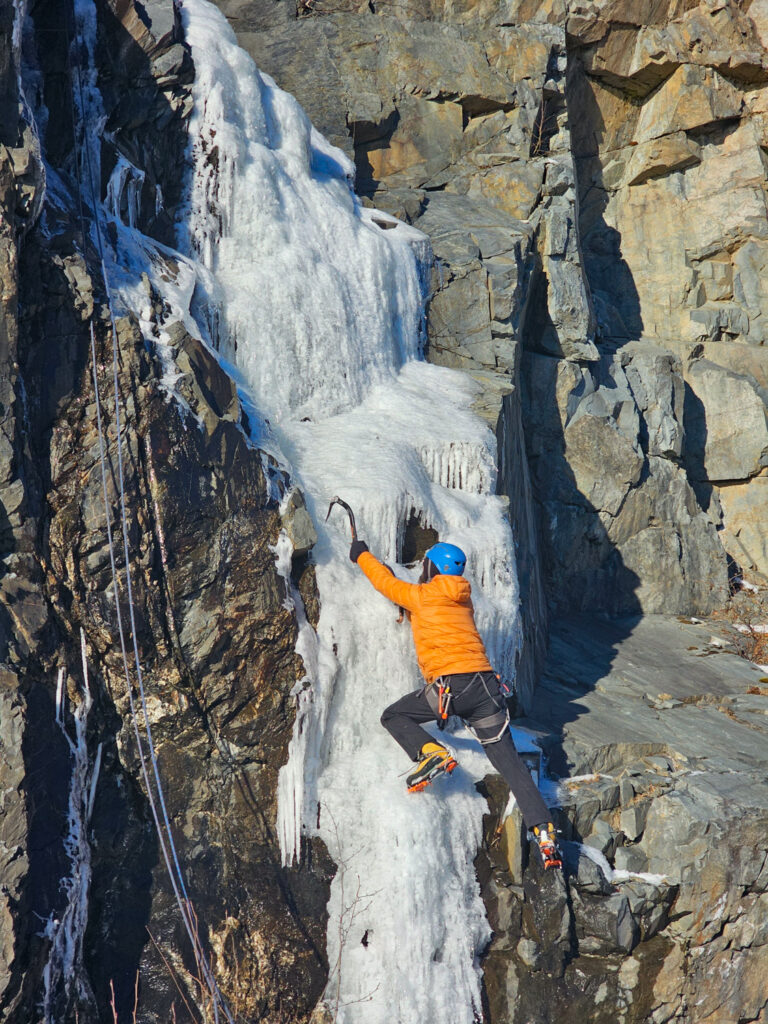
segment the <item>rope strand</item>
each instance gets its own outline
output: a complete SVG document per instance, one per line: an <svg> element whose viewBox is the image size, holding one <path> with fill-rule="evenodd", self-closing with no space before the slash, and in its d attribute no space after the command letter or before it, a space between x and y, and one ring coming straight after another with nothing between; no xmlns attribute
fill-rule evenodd
<svg viewBox="0 0 768 1024"><path fill-rule="evenodd" d="M211 1000L215 1024L219 1024L221 1010L230 1024L235 1023L216 981L200 941L196 915L185 884L161 782L147 705L138 644L129 549L121 432L118 339L106 262L89 148L86 142L86 108L79 58L73 70L70 55L73 39L82 42L73 8L73 32L67 24L67 63L69 74L74 139L77 121L74 88L76 80L80 105L85 167L91 209L112 334L114 399L120 509L126 577L126 592L136 673L149 753L161 815L154 795L139 727L121 609L114 541L110 515L106 462L106 449L97 372L96 344L93 320L89 324L92 370L95 393L103 496L117 626L132 723L142 773L155 826L172 889L198 965ZM83 207L83 186L76 138L74 155L83 246L83 258L87 261L86 223Z"/></svg>

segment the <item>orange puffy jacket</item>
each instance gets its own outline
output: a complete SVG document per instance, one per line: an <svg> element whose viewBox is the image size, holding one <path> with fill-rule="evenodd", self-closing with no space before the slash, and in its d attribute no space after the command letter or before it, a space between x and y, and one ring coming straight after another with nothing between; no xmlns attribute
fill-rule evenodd
<svg viewBox="0 0 768 1024"><path fill-rule="evenodd" d="M425 584L411 584L398 579L369 552L362 552L357 563L377 591L409 612L419 667L428 683L443 675L492 670L482 641L475 626L470 583L461 576L439 574Z"/></svg>

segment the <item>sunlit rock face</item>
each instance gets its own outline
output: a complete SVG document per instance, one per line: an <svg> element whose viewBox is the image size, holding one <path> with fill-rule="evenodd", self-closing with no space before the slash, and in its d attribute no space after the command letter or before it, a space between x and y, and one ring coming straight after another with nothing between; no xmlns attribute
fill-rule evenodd
<svg viewBox="0 0 768 1024"><path fill-rule="evenodd" d="M708 401L713 426L720 413L687 372L698 345L720 345L713 362L747 376L745 400L760 415L763 357L721 350L726 343L685 327L708 318L734 326L748 314L731 270L721 264L737 235L747 257L764 232L758 164L735 157L746 147L759 159L757 98L765 72L759 13L693 7L678 16L677 8L515 4L410 4L407 10L351 4L321 13L311 7L222 3L244 47L305 105L315 123L356 161L358 191L427 232L437 259L429 315L429 359L468 370L484 383L479 408L498 429L507 461L502 483L516 528L542 550L521 575L528 653L536 649L536 625L543 621L543 588L551 603L627 611L710 611L726 601L726 550L744 570L759 570L765 542L755 524L758 487L727 499L730 483L761 477L764 455L759 435L746 446L759 449L746 477L736 465L727 485L716 484L702 467L705 443L696 417ZM597 465L604 450L611 464L627 455L640 469L619 471L613 500L603 503ZM693 308L690 279L701 263L701 303ZM515 446L524 435L533 489ZM761 276L744 268L743 280L760 295ZM728 196L709 216L705 196ZM755 211L735 230L745 202ZM656 407L656 392L677 397ZM616 388L620 393L606 405L601 397ZM618 356L629 341L644 343ZM546 588L537 565L546 564Z"/></svg>
<svg viewBox="0 0 768 1024"><path fill-rule="evenodd" d="M680 356L686 391L684 462L700 504L720 531L729 554L741 568L766 574L765 531L755 525L763 505L766 465L765 384L768 371L765 274L768 234L764 196L767 80L765 4L756 3L745 9L732 5L631 5L604 3L576 10L566 20L572 54L569 93L579 190L582 247L601 333L616 345L640 336Z"/></svg>

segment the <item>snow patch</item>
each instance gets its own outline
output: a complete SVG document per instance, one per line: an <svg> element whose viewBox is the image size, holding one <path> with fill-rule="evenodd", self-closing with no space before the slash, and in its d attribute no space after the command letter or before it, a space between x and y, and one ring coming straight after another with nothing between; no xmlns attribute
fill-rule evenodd
<svg viewBox="0 0 768 1024"><path fill-rule="evenodd" d="M615 883L623 881L638 880L657 886L669 883L667 875L642 872L633 872L621 869L612 868L606 857L597 849L586 844L573 843L579 852L598 865L609 883Z"/></svg>

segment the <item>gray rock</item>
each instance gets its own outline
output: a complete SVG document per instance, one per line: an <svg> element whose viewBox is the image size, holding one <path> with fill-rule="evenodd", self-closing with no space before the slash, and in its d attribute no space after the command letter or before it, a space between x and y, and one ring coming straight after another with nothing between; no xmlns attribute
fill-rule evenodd
<svg viewBox="0 0 768 1024"><path fill-rule="evenodd" d="M317 541L317 533L308 511L302 493L294 488L281 506L281 518L283 527L292 543L294 555L299 556L307 554Z"/></svg>
<svg viewBox="0 0 768 1024"><path fill-rule="evenodd" d="M642 834L647 816L649 805L647 802L638 802L622 810L619 821L621 830L627 839L634 841L638 839Z"/></svg>
<svg viewBox="0 0 768 1024"><path fill-rule="evenodd" d="M578 846L576 875L571 880L571 884L576 886L579 892L597 895L609 896L615 892L614 888L606 878L600 866L588 856L584 852L582 848Z"/></svg>
<svg viewBox="0 0 768 1024"><path fill-rule="evenodd" d="M631 342L620 350L621 363L639 411L642 415L647 439L644 446L648 454L677 460L681 455L683 446L684 385L681 362L675 355L649 343Z"/></svg>
<svg viewBox="0 0 768 1024"><path fill-rule="evenodd" d="M578 230L571 203L566 196L552 198L542 218L545 228L544 267L547 283L547 303L550 325L540 336L537 344L548 354L580 361L596 361L599 357L593 340L595 327L592 308L578 244Z"/></svg>
<svg viewBox="0 0 768 1024"><path fill-rule="evenodd" d="M526 1008L507 1018L521 1023L536 1019L536 998L563 999L586 1020L598 1009L612 1015L622 999L639 1006L644 988L642 965L661 955L663 968L653 973L654 987L667 1008L653 1019L672 1019L684 1000L705 999L713 1007L722 991L721 979L732 971L750 1006L757 1005L763 966L764 899L768 878L761 845L768 818L768 793L765 782L765 715L760 714L753 725L742 724L739 701L760 699L745 692L760 671L727 654L698 657L713 628L659 617L610 624L589 616L578 621L554 623L549 673L534 697L533 722L551 725L550 740L543 740L550 761L562 774L589 775L598 770L619 777L625 815L643 802L649 811L645 828L634 844L616 849L615 866L619 871L652 873L642 878L614 878L607 892L598 875L579 863L576 844L564 844L578 950L552 990L545 970L530 967L516 977L516 1004ZM599 849L610 840L615 811L600 814L586 843ZM677 704L667 711L649 706L642 697L646 694L672 694ZM594 784L581 781L570 786L562 811L571 815L571 799ZM523 919L521 935L538 943ZM727 986L728 1006L738 998ZM497 962L491 984L500 976Z"/></svg>
<svg viewBox="0 0 768 1024"><path fill-rule="evenodd" d="M524 937L519 940L517 947L517 953L523 963L529 968L536 969L540 961L540 949L537 943L530 939Z"/></svg>
<svg viewBox="0 0 768 1024"><path fill-rule="evenodd" d="M628 432L621 422L622 414L627 410L632 414L634 407L629 396L625 399L606 389L600 389L584 397L570 418L564 430L565 457L573 474L576 487L588 502L597 509L615 515L621 506L629 488L638 483L644 460L636 440L637 432Z"/></svg>
<svg viewBox="0 0 768 1024"><path fill-rule="evenodd" d="M235 384L220 366L214 354L201 342L189 335L180 324L172 324L169 333L176 350L175 363L182 374L188 374L189 398L194 412L201 417L209 434L213 433L221 420L238 422L240 418L240 407Z"/></svg>
<svg viewBox="0 0 768 1024"><path fill-rule="evenodd" d="M694 360L687 368L685 376L692 392L691 413L687 420L686 454L693 472L697 473L697 478L716 482L744 480L760 472L768 463L768 423L766 419L766 402L756 381L751 375L741 374L705 359ZM704 452L700 460L693 457L696 452Z"/></svg>
<svg viewBox="0 0 768 1024"><path fill-rule="evenodd" d="M430 358L445 365L511 372L514 366L514 345L525 310L528 283L532 262L533 233L530 228L482 200L438 193L429 197L414 224L430 236L439 269L429 310Z"/></svg>
<svg viewBox="0 0 768 1024"><path fill-rule="evenodd" d="M575 831L578 836L583 836L590 833L594 822L601 809L601 802L598 795L585 788L574 791L568 800L564 799L562 805L568 816Z"/></svg>
<svg viewBox="0 0 768 1024"><path fill-rule="evenodd" d="M602 897L590 896L574 896L573 901L580 954L602 955L620 952L629 954L640 939L640 930L632 915L628 898L622 892Z"/></svg>
<svg viewBox="0 0 768 1024"><path fill-rule="evenodd" d="M618 806L620 799L620 787L618 782L610 779L600 779L596 788L599 795L601 811L610 810Z"/></svg>
<svg viewBox="0 0 768 1024"><path fill-rule="evenodd" d="M622 778L619 783L620 789L620 801L622 805L628 805L634 797L635 791L631 781L629 778Z"/></svg>
<svg viewBox="0 0 768 1024"><path fill-rule="evenodd" d="M627 896L633 916L640 927L641 939L644 942L651 938L666 926L670 909L677 894L676 886L658 885L635 879L618 883L621 891Z"/></svg>
<svg viewBox="0 0 768 1024"><path fill-rule="evenodd" d="M647 870L648 863L648 859L642 849L634 846L620 846L616 848L614 855L614 865L616 870L632 872L643 872Z"/></svg>
<svg viewBox="0 0 768 1024"><path fill-rule="evenodd" d="M683 436L678 419L681 383L676 376L673 356L652 357L640 346L624 359L611 357L588 372L566 361L555 361L526 353L523 363L527 440L535 494L545 510L544 533L549 549L552 601L572 604L601 602L612 611L642 608L652 613L672 609L689 613L706 612L719 606L727 597L726 555L713 521L703 512L683 470L670 458L649 454L652 435L655 448L672 457ZM668 397L666 414L657 417L649 396L654 378L663 379ZM637 400L626 371L637 360L632 374ZM650 426L640 405L649 410Z"/></svg>
<svg viewBox="0 0 768 1024"><path fill-rule="evenodd" d="M25 880L29 869L29 825L27 801L25 794L24 779L26 772L23 755L23 742L27 724L26 703L19 691L19 678L7 667L0 670L0 804L2 811L0 818L0 869L3 879L3 887L0 893L0 948L3 954L0 963L0 994L13 996L13 973L19 969L18 956L23 953L23 941L19 941L25 930L20 911L24 897Z"/></svg>
<svg viewBox="0 0 768 1024"><path fill-rule="evenodd" d="M615 850L618 837L609 824L603 818L599 818L594 821L591 832L584 840L584 844L592 847L596 849L610 860L613 856Z"/></svg>

